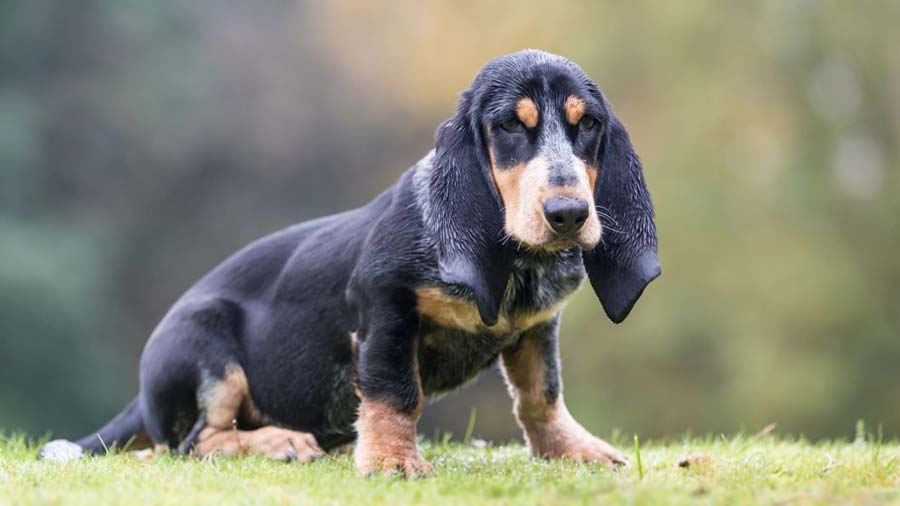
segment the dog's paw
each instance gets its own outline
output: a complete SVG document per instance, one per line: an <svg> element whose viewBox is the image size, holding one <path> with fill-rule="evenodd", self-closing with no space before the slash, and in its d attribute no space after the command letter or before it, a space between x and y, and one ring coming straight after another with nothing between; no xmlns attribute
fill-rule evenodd
<svg viewBox="0 0 900 506"><path fill-rule="evenodd" d="M408 451L390 455L378 455L356 449L356 464L360 473L365 476L381 475L386 476L399 476L408 479L430 477L433 473L433 467L421 456L417 450Z"/></svg>
<svg viewBox="0 0 900 506"><path fill-rule="evenodd" d="M292 431L273 427L267 427L256 431L250 441L256 452L275 460L300 462L304 463L313 461L324 456L324 452L319 446L313 434Z"/></svg>
<svg viewBox="0 0 900 506"><path fill-rule="evenodd" d="M249 454L256 454L271 459L281 461L311 462L325 455L312 434L294 431L273 426L268 426L252 431L247 431L206 429L200 434L198 443L194 447L195 454L203 459L215 456L229 456Z"/></svg>
<svg viewBox="0 0 900 506"><path fill-rule="evenodd" d="M581 462L590 463L601 463L613 467L627 465L628 461L624 455L607 442L593 436L579 437L574 441L570 442L562 452L560 456Z"/></svg>
<svg viewBox="0 0 900 506"><path fill-rule="evenodd" d="M38 460L53 462L68 462L78 460L83 457L84 453L82 448L77 444L67 440L59 439L48 442L42 447L37 456Z"/></svg>

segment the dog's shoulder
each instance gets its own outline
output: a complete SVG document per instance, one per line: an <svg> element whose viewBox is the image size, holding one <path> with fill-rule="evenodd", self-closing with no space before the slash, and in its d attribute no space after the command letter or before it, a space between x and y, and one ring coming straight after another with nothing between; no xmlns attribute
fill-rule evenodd
<svg viewBox="0 0 900 506"><path fill-rule="evenodd" d="M426 281L439 279L433 234L425 221L425 208L430 204L423 177L427 177L431 164L431 154L405 172L385 195L386 200L378 210L378 214L371 216L370 225L362 241L360 255L350 284L370 286L400 286L412 288Z"/></svg>

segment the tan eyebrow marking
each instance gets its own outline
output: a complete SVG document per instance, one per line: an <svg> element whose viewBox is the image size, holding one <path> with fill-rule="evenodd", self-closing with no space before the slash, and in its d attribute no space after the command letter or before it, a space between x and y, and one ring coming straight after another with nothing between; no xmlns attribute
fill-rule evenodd
<svg viewBox="0 0 900 506"><path fill-rule="evenodd" d="M516 111L519 120L528 128L533 128L538 124L539 115L537 107L533 101L529 98L522 98L517 102Z"/></svg>
<svg viewBox="0 0 900 506"><path fill-rule="evenodd" d="M583 100L575 96L570 96L566 99L565 106L565 116L568 123L572 125L577 125L582 118L585 112L586 106Z"/></svg>

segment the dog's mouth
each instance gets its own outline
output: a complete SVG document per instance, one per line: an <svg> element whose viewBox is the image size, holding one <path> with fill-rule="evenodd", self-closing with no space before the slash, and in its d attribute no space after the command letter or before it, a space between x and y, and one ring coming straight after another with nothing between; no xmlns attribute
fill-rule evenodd
<svg viewBox="0 0 900 506"><path fill-rule="evenodd" d="M596 241L591 238L585 238L580 234L569 235L549 234L550 236L547 240L538 244L524 244L531 249L551 253L556 253L562 251L571 249L576 247L582 250L587 251L594 249L599 242L599 237Z"/></svg>
<svg viewBox="0 0 900 506"><path fill-rule="evenodd" d="M591 250L595 248L599 242L603 228L598 219L593 216L588 216L586 220L577 229L562 232L554 230L553 226L545 220L545 228L544 235L545 239L536 246L544 251L555 252L572 248L577 247L583 250Z"/></svg>
<svg viewBox="0 0 900 506"><path fill-rule="evenodd" d="M582 250L592 250L596 245L596 243L592 244L576 239L561 238L552 241L545 244L542 248L543 249L549 252L556 252L569 249L576 247Z"/></svg>
<svg viewBox="0 0 900 506"><path fill-rule="evenodd" d="M578 247L584 249L578 241L566 238L559 239L556 239L546 243L539 248L543 250L552 253L553 253Z"/></svg>

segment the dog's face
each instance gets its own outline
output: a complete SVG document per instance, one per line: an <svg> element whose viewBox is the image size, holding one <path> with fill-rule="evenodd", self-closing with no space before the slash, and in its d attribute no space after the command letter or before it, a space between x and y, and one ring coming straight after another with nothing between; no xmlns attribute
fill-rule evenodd
<svg viewBox="0 0 900 506"><path fill-rule="evenodd" d="M478 73L470 88L462 93L455 115L437 129L433 165L428 184L429 202L425 218L437 246L438 265L443 282L470 288L483 322L491 327L496 321L520 244L527 250L554 251L580 245L584 266L592 285L611 320L617 323L625 319L648 283L660 275L653 205L644 181L641 164L622 122L615 116L596 84L574 63L562 57L530 49L492 60ZM604 231L600 218L607 224Z"/></svg>
<svg viewBox="0 0 900 506"><path fill-rule="evenodd" d="M594 248L602 235L594 197L598 173L598 150L602 137L605 115L603 106L565 68L559 69L552 80L546 80L547 69L537 66L529 71L512 75L513 81L489 98L488 112L483 119L492 178L503 204L504 230L508 237L530 248L551 251L562 249L577 245L586 250Z"/></svg>

